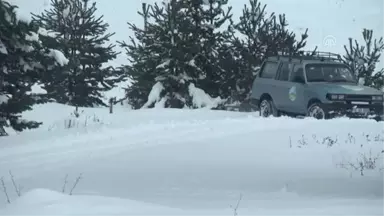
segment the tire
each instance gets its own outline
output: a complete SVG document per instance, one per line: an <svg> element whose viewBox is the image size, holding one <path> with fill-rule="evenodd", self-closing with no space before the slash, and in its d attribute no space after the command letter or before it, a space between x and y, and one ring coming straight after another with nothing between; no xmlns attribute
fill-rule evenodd
<svg viewBox="0 0 384 216"><path fill-rule="evenodd" d="M279 112L276 107L272 100L268 99L262 99L259 105L259 113L261 117L270 117L271 115L275 117L279 117Z"/></svg>
<svg viewBox="0 0 384 216"><path fill-rule="evenodd" d="M322 103L314 103L310 105L307 110L307 116L313 118L321 120L324 119L329 119L329 116L323 108L321 104Z"/></svg>

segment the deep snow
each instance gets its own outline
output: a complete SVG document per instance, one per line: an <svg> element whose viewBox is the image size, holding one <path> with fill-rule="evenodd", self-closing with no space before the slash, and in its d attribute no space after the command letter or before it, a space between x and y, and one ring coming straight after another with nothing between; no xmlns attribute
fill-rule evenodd
<svg viewBox="0 0 384 216"><path fill-rule="evenodd" d="M83 195L71 196L52 191L41 189L36 189L28 193L20 199L16 200L15 204L9 206L3 211L3 215L235 215L233 207L217 210L207 209L201 210L186 210L173 208L152 204L116 198L111 198L96 196ZM332 215L342 215L346 215L345 208L353 215L376 215L380 210L377 202L370 200L354 200L351 202L330 200L328 201L321 200L322 204L316 203L314 209L314 203L318 200L301 200L300 204L306 207L297 208L292 206L292 202L283 202L279 200L270 203L269 209L264 209L256 206L249 208L241 208L241 203L236 211L238 215L330 215L329 212L333 212ZM285 208L280 208L282 203Z"/></svg>
<svg viewBox="0 0 384 216"><path fill-rule="evenodd" d="M362 177L359 171L340 168L340 164L356 163L362 154L378 156L383 149L383 124L369 120L340 119L325 121L306 119L274 118L264 119L257 117L257 113L246 113L202 110L146 109L134 111L119 107L115 107L115 113L110 115L107 108L82 109L80 118L71 117L72 107L56 104L37 105L33 111L25 113L23 117L45 121L40 129L0 138L0 176L4 177L11 201L9 206L0 190L0 215L51 214L95 214L198 215L234 215L230 205L235 205L241 193L243 197L238 210L239 215L320 215L383 215L383 185L382 158L377 159L375 170L365 170ZM71 196L61 194L65 177L68 173L67 194L80 172L83 176ZM16 181L22 188L22 197L18 199L9 176L10 169Z"/></svg>

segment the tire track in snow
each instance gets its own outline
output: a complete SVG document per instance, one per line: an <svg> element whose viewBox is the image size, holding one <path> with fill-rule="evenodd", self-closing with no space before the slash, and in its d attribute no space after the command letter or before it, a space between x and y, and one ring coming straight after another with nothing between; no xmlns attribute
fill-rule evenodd
<svg viewBox="0 0 384 216"><path fill-rule="evenodd" d="M112 156L135 148L139 148L162 145L166 145L189 142L198 142L204 140L253 133L258 131L275 130L277 125L278 121L271 121L271 124L255 124L255 119L227 119L223 120L212 120L203 122L199 121L195 122L181 122L154 124L143 125L129 130L123 128L102 130L100 133L91 135L89 134L84 134L74 137L68 136L52 145L48 139L44 144L45 148L39 148L39 141L34 141L36 143L27 147L34 147L37 149L22 149L22 146L18 146L10 152L2 152L0 156L0 167L4 168L8 171L10 169L23 169L22 173L26 175L30 172L36 175L36 170L44 168L42 171L47 171L76 164L83 161L96 160L103 158ZM285 130L293 127L290 125L285 125ZM306 124L300 122L297 126ZM72 141L73 137L77 140ZM205 132L209 129L209 133Z"/></svg>

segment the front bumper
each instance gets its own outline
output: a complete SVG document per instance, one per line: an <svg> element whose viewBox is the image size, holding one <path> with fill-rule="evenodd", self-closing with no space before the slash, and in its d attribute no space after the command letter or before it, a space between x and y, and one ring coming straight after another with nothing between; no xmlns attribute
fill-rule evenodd
<svg viewBox="0 0 384 216"><path fill-rule="evenodd" d="M364 118L383 119L383 104L381 103L363 104L355 104L338 102L334 102L332 103L327 103L323 104L323 107L324 111L330 115L330 117L342 116L345 116L353 118Z"/></svg>

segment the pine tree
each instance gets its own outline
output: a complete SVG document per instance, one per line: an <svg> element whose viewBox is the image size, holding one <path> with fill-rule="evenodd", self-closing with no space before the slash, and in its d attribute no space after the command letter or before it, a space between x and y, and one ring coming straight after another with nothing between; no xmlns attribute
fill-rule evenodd
<svg viewBox="0 0 384 216"><path fill-rule="evenodd" d="M123 72L110 66L105 66L109 61L115 59L118 53L113 50L115 46L111 44L107 44L114 33L107 33L109 25L103 21L103 16L96 17L96 3L89 3L89 0L51 0L51 9L45 11L40 15L33 14L33 20L41 27L51 31L57 32L56 41L48 40L44 41L47 46L51 47L55 47L64 53L69 59L69 64L52 73L45 76L45 88L48 92L57 102L72 105L77 107L91 107L99 105L105 106L107 105L102 99L102 92L112 89L116 84L124 79Z"/></svg>
<svg viewBox="0 0 384 216"><path fill-rule="evenodd" d="M131 53L127 52L128 56L133 57L134 49L138 55L130 68L132 74L135 69L139 73L141 78L136 77L129 91L140 89L149 97L140 96L141 103L138 107L153 107L157 102L166 107L180 108L185 107L193 108L211 105L196 101L196 93L200 94L204 93L209 95L209 98L221 96L221 82L224 78L225 70L220 65L219 57L225 50L220 47L230 35L219 29L231 18L230 9L224 11L223 7L227 4L227 0L212 0L208 1L196 0L173 0L169 1L163 1L160 5L156 3L150 6L147 20L155 20L145 24L145 29L131 28L140 42L137 48L133 41L129 49ZM155 89L159 93L153 101ZM139 50L145 50L139 54Z"/></svg>
<svg viewBox="0 0 384 216"><path fill-rule="evenodd" d="M156 73L156 67L159 63L159 60L155 57L150 48L155 42L152 32L153 28L148 29L148 23L149 13L152 7L144 2L142 5L142 11L137 13L143 18L143 28L139 28L136 24L128 22L129 29L134 33L134 37L129 36L130 44L124 41L118 42L120 46L126 50L126 55L130 64L126 65L121 68L131 81L130 86L126 90L128 102L134 109L139 109L145 104L152 87L155 83Z"/></svg>
<svg viewBox="0 0 384 216"><path fill-rule="evenodd" d="M157 65L155 69L156 74L155 81L156 83L149 94L145 107L151 107L155 103L159 103L165 107L179 108L192 106L192 98L189 92L190 83L196 83L197 77L201 70L195 64L195 58L200 51L198 48L197 41L191 21L187 18L186 11L189 5L183 1L173 0L168 1L163 1L161 6L156 3L151 8L150 17L156 22L147 22L147 29L152 32L155 43L148 48L155 54L154 60L156 61ZM151 100L151 93L159 90L158 101Z"/></svg>
<svg viewBox="0 0 384 216"><path fill-rule="evenodd" d="M126 66L126 70L133 81L133 85L128 88L128 98L130 102L134 104L134 108L148 107L152 107L161 101L161 105L165 107L175 107L179 108L192 105L188 93L188 82L191 81L190 75L194 72L193 59L193 55L191 52L196 45L192 43L193 37L191 33L191 22L187 20L184 10L186 8L184 2L175 0L163 1L160 5L157 3L148 6L145 13L141 13L145 24L143 28L139 28L133 24L129 24L136 37L137 43L131 38L130 46L124 43L124 46L127 50L127 55L133 64Z"/></svg>
<svg viewBox="0 0 384 216"><path fill-rule="evenodd" d="M19 19L16 15L17 6L9 4L7 1L0 0L0 87L0 136L7 135L3 127L11 127L16 131L22 131L26 129L30 129L37 128L42 122L24 120L21 115L23 111L31 110L33 105L37 103L42 103L46 102L44 95L38 94L31 92L31 87L40 80L43 72L56 67L54 65L65 64L65 58L59 59L59 56L63 57L59 51L52 49L48 49L42 46L40 39L46 36L42 30L37 28L28 21Z"/></svg>
<svg viewBox="0 0 384 216"><path fill-rule="evenodd" d="M204 72L198 76L204 76L204 79L198 80L197 87L201 88L209 95L213 97L229 97L231 89L228 89L225 85L226 81L233 72L228 65L224 65L230 51L230 47L226 45L231 39L233 32L231 29L232 7L228 6L228 0L209 0L203 1L189 0L188 2L193 22L197 39L195 40L200 41L200 50L199 55L195 58L196 65Z"/></svg>
<svg viewBox="0 0 384 216"><path fill-rule="evenodd" d="M384 43L382 37L378 39L373 39L373 30L363 29L362 33L364 42L364 45L360 45L357 40L353 40L352 38L349 38L349 44L344 46L346 54L343 57L344 62L348 65L357 78L363 82L362 85L370 86L379 89L383 89L383 84L384 68L377 70L376 67L380 60L381 55L384 50Z"/></svg>
<svg viewBox="0 0 384 216"><path fill-rule="evenodd" d="M268 15L266 11L266 5L262 5L259 0L249 0L249 5L245 5L241 16L239 22L235 23L234 27L241 36L233 35L233 39L232 43L233 47L233 52L236 57L234 66L238 68L238 72L230 85L232 85L237 90L236 95L241 101L248 99L251 90L251 86L254 78L257 73L259 68L264 60L269 56L280 54L293 55L297 54L306 45L307 33L308 29L301 35L301 39L298 41L295 34L287 28L288 24L284 14L278 15L278 16L274 13Z"/></svg>

